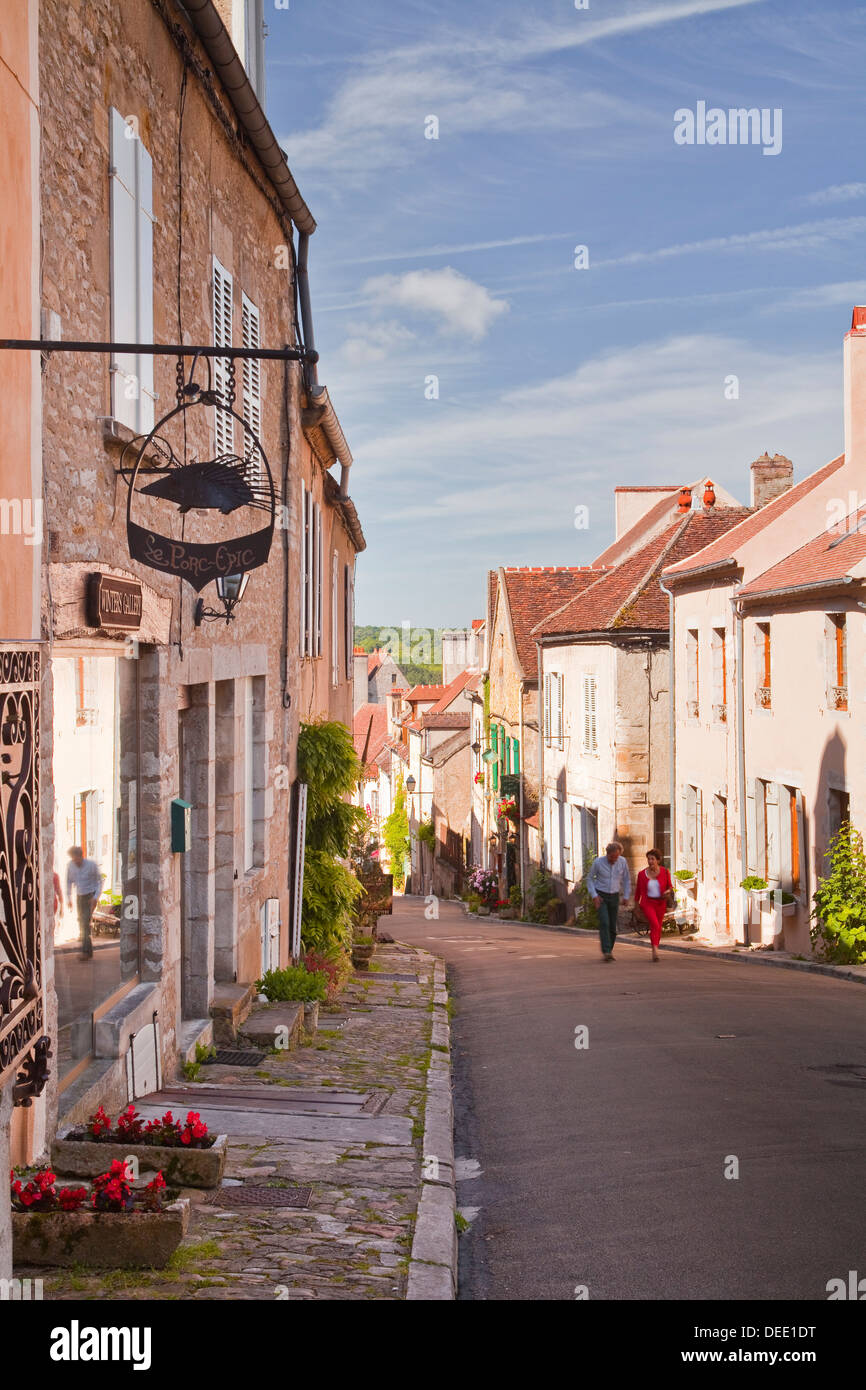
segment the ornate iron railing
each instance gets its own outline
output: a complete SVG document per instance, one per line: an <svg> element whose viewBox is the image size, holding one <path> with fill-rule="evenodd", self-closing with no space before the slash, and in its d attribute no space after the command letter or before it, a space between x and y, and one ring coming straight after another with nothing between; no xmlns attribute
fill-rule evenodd
<svg viewBox="0 0 866 1390"><path fill-rule="evenodd" d="M39 769L40 751L40 653L37 647L0 645L0 1086L14 1076L14 1103L28 1106L47 1081L50 1044L44 1033L42 986L42 940L41 921Z"/></svg>

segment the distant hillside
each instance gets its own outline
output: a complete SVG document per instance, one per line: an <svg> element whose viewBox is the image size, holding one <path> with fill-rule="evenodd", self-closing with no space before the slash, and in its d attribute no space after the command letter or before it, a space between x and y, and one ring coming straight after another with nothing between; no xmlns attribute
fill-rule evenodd
<svg viewBox="0 0 866 1390"><path fill-rule="evenodd" d="M399 625L355 625L354 643L369 653L381 646L391 653L411 684L435 684L440 682L442 674L441 655L441 629L414 629L403 631Z"/></svg>

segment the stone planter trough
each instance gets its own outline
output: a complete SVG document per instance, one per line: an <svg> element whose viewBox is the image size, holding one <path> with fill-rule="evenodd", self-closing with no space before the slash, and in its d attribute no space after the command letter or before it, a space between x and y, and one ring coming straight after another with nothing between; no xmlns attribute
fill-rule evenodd
<svg viewBox="0 0 866 1390"><path fill-rule="evenodd" d="M228 1140L226 1135L219 1135L211 1148L169 1147L139 1144L108 1143L68 1139L68 1131L53 1141L51 1152L53 1169L64 1176L93 1177L107 1171L114 1160L125 1161L133 1156L137 1159L140 1171L161 1171L169 1187L213 1188L219 1186L225 1168Z"/></svg>
<svg viewBox="0 0 866 1390"><path fill-rule="evenodd" d="M66 1267L78 1264L93 1268L131 1269L138 1268L163 1268L185 1235L189 1222L190 1204L188 1199L180 1199L159 1212L97 1213L92 1211L37 1213L12 1212L13 1258L15 1266L41 1265Z"/></svg>

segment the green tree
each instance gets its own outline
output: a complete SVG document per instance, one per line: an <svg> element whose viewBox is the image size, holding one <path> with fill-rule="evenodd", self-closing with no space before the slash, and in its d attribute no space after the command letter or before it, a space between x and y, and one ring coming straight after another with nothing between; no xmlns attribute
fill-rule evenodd
<svg viewBox="0 0 866 1390"><path fill-rule="evenodd" d="M402 890L406 882L405 865L410 853L409 823L406 807L406 794L402 776L398 779L393 810L385 821L382 828L383 842L388 855L390 870L394 877L395 886Z"/></svg>
<svg viewBox="0 0 866 1390"><path fill-rule="evenodd" d="M348 857L351 843L366 822L363 810L346 801L361 777L361 767L348 729L341 722L324 720L301 725L298 744L298 776L307 786L307 817L303 901L302 937L305 948L326 952L350 944L352 932L352 909L362 890L356 878L340 861Z"/></svg>
<svg viewBox="0 0 866 1390"><path fill-rule="evenodd" d="M852 964L866 963L866 854L861 833L845 822L832 839L826 856L830 863L830 873L820 880L813 897L814 909L812 915L811 939L823 959L837 963Z"/></svg>

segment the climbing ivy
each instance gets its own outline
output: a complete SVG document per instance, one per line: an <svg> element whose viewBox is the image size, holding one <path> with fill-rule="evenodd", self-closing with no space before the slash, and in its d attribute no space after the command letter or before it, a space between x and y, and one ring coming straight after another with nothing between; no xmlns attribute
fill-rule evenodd
<svg viewBox="0 0 866 1390"><path fill-rule="evenodd" d="M365 823L364 811L346 801L360 779L362 770L349 731L341 722L323 720L301 725L298 744L298 776L307 786L307 818L303 899L302 937L305 948L327 952L348 945L352 934L352 909L362 890L356 878L339 860L348 858L351 842Z"/></svg>

